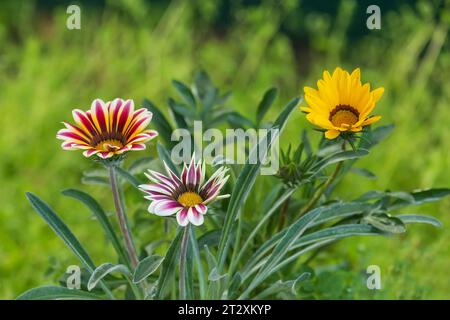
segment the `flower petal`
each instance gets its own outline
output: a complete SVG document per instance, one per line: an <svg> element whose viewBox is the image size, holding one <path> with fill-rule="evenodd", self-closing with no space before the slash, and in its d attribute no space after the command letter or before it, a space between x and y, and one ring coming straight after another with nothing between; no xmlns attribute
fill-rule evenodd
<svg viewBox="0 0 450 320"><path fill-rule="evenodd" d="M340 135L340 131L334 129L330 129L325 132L325 137L328 139L333 139L339 136Z"/></svg>
<svg viewBox="0 0 450 320"><path fill-rule="evenodd" d="M185 226L189 223L188 216L188 208L184 208L178 212L176 216L178 224L181 226Z"/></svg>
<svg viewBox="0 0 450 320"><path fill-rule="evenodd" d="M183 209L182 205L180 205L177 201L173 200L162 200L157 202L153 209L155 214L161 216L169 216L174 214Z"/></svg>
<svg viewBox="0 0 450 320"><path fill-rule="evenodd" d="M204 222L204 216L193 207L192 207L188 209L188 213L187 213L189 221L196 226L202 225Z"/></svg>

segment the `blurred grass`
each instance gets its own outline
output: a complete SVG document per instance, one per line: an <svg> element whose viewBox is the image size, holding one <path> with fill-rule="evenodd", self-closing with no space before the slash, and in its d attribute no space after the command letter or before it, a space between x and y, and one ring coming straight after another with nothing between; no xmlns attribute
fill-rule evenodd
<svg viewBox="0 0 450 320"><path fill-rule="evenodd" d="M342 1L334 14L303 10L296 1L278 2L265 1L258 5L233 8L233 24L224 26L210 21L222 8L211 3L174 1L167 5L147 5L142 1L107 1L105 7L82 7L82 29L76 32L66 29L65 5L56 6L53 12L36 14L35 2L2 2L0 20L0 117L2 156L0 160L0 298L13 298L30 287L52 282L54 277L44 274L50 261L57 257L60 271L76 261L62 243L33 211L25 199L24 191L35 191L60 214L83 243L88 243L90 252L98 264L109 260L113 253L105 243L100 227L92 223L86 209L61 195L59 191L69 187L80 187L81 171L95 167L78 153L62 152L55 136L61 121L69 119L72 108L87 109L93 99L99 97L108 100L116 97L133 98L138 101L146 97L165 107L167 97L174 94L169 82L174 78L189 82L194 71L200 68L207 70L215 82L234 92L230 104L243 113L253 117L259 98L268 87L276 84L281 94L269 116L275 116L288 99L302 93L303 85L314 85L324 68L361 66L363 80L387 89L377 108L385 123L396 123L396 129L391 137L357 165L377 173L378 180L369 180L353 175L348 176L339 187L338 194L347 200L368 189L411 190L415 188L448 187L450 179L449 165L450 135L450 82L448 76L450 57L448 38L449 9L432 2L421 1L392 10L382 16L382 30L364 33L356 38L349 37L349 19L366 19L365 11L361 11L354 1ZM412 226L405 236L393 238L351 238L340 243L330 253L319 257L318 264L325 265L347 261L349 272L360 274L370 264L381 265L384 289L375 293L356 285L355 298L450 298L450 285L447 268L450 262L449 199L441 202L421 208L421 212L433 214L441 219L445 227L438 230L428 226ZM299 112L293 117L281 144L296 141L300 128L310 127ZM291 32L297 28L290 12L300 12L305 25L303 38L294 40L286 31L286 21L290 21ZM101 199L110 199L98 187L83 186ZM316 140L320 135L312 133Z"/></svg>

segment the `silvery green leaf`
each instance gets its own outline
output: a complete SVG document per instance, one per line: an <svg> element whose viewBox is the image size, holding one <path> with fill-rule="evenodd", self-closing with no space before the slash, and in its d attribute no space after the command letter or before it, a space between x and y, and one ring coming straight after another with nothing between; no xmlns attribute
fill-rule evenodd
<svg viewBox="0 0 450 320"><path fill-rule="evenodd" d="M95 265L90 257L84 248L78 240L67 226L53 210L42 200L37 196L31 193L27 192L26 195L32 206L36 211L45 221L52 229L65 243L79 259L89 272L92 273L95 269ZM105 293L107 294L112 298L114 297L104 282L100 280L100 284Z"/></svg>
<svg viewBox="0 0 450 320"><path fill-rule="evenodd" d="M87 287L89 291L90 291L95 288L99 281L109 274L114 272L118 272L123 274L127 277L130 273L129 269L124 265L120 264L104 263L97 267L91 275L89 279Z"/></svg>
<svg viewBox="0 0 450 320"><path fill-rule="evenodd" d="M133 283L138 283L142 281L156 271L164 259L164 257L157 255L154 255L147 257L140 261L135 270L133 276Z"/></svg>
<svg viewBox="0 0 450 320"><path fill-rule="evenodd" d="M226 274L219 274L216 267L214 267L211 271L208 276L208 280L211 281L217 281L226 277L228 275Z"/></svg>
<svg viewBox="0 0 450 320"><path fill-rule="evenodd" d="M16 298L18 300L102 300L103 298L92 293L80 290L73 289L69 289L64 287L54 286L43 286L41 287L33 288L23 293Z"/></svg>
<svg viewBox="0 0 450 320"><path fill-rule="evenodd" d="M401 219L389 215L384 213L379 213L375 214L371 214L363 218L363 221L368 224L369 224L382 231L390 233L403 233L407 230L405 226Z"/></svg>
<svg viewBox="0 0 450 320"><path fill-rule="evenodd" d="M432 216L427 215L415 214L398 214L400 215L396 215L396 217L403 221L402 222L407 224L412 223L421 223L430 224L436 227L442 227L442 223L437 219Z"/></svg>

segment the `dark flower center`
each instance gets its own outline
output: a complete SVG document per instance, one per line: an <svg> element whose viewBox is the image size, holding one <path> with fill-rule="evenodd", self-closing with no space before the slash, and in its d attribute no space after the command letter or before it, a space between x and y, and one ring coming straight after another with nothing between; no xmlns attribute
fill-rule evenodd
<svg viewBox="0 0 450 320"><path fill-rule="evenodd" d="M333 125L337 127L346 126L350 127L351 126L358 122L359 118L359 112L354 108L348 105L337 105L330 113L329 120L331 121Z"/></svg>

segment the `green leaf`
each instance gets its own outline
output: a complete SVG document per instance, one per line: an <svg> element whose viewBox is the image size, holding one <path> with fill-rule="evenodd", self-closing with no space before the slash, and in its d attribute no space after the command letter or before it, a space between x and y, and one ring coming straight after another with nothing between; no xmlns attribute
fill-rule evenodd
<svg viewBox="0 0 450 320"><path fill-rule="evenodd" d="M421 223L430 224L436 227L442 227L442 223L437 219L432 216L427 215L413 214L401 214L395 216L400 219L404 223L408 224L409 223Z"/></svg>
<svg viewBox="0 0 450 320"><path fill-rule="evenodd" d="M180 96L184 101L186 103L193 108L195 108L196 104L195 98L194 97L189 87L187 86L183 83L179 81L175 80L172 81L172 82L174 86L180 95Z"/></svg>
<svg viewBox="0 0 450 320"><path fill-rule="evenodd" d="M109 186L109 180L108 178L100 177L85 176L81 178L81 182L84 184L89 185L104 185Z"/></svg>
<svg viewBox="0 0 450 320"><path fill-rule="evenodd" d="M128 168L128 172L129 172L132 174L138 174L150 168L151 164L151 163L154 159L154 158L150 156L146 156L146 157L139 158L137 159L133 162L131 164Z"/></svg>
<svg viewBox="0 0 450 320"><path fill-rule="evenodd" d="M272 296L281 292L286 292L291 293L295 295L297 293L296 292L295 288L298 283L308 280L312 273L304 272L297 278L298 279L285 281L279 280L274 283L253 298L255 300L259 300L265 298L269 296Z"/></svg>
<svg viewBox="0 0 450 320"><path fill-rule="evenodd" d="M302 142L304 146L305 153L306 153L308 157L311 157L313 153L312 150L311 142L310 142L307 130L305 129L303 130L302 131Z"/></svg>
<svg viewBox="0 0 450 320"><path fill-rule="evenodd" d="M198 244L199 248L204 248L205 244L209 247L214 247L218 245L220 240L221 234L221 229L216 229L208 231L198 238Z"/></svg>
<svg viewBox="0 0 450 320"><path fill-rule="evenodd" d="M204 99L206 95L209 88L214 87L214 86L208 75L204 70L197 71L194 77L194 82L197 95L200 99Z"/></svg>
<svg viewBox="0 0 450 320"><path fill-rule="evenodd" d="M80 201L88 207L99 222L104 230L107 237L111 242L113 246L121 261L128 264L129 268L130 267L128 255L126 253L117 235L116 234L112 225L103 209L97 201L93 197L86 193L82 191L74 189L67 189L61 192L66 196L71 197Z"/></svg>
<svg viewBox="0 0 450 320"><path fill-rule="evenodd" d="M255 127L254 123L249 119L245 117L241 114L238 112L233 111L235 112L229 112L227 115L227 120L232 128L251 128Z"/></svg>
<svg viewBox="0 0 450 320"><path fill-rule="evenodd" d="M160 160L166 163L166 164L175 174L179 174L179 170L178 169L173 163L171 159L169 151L161 144L158 141L157 143L157 150Z"/></svg>
<svg viewBox="0 0 450 320"><path fill-rule="evenodd" d="M369 224L382 231L390 233L403 233L407 230L405 226L401 219L389 215L384 213L377 213L375 214L371 214L363 218L364 222Z"/></svg>
<svg viewBox="0 0 450 320"><path fill-rule="evenodd" d="M144 99L142 104L145 108L153 113L152 125L156 127L159 135L164 141L168 146L172 145L171 136L173 130L170 124L162 112L148 99Z"/></svg>
<svg viewBox="0 0 450 320"><path fill-rule="evenodd" d="M321 241L326 240L337 240L348 237L353 236L379 235L383 235L384 233L378 229L370 225L362 224L345 224L347 225L342 225L330 227L307 234L300 237L290 249L290 250L294 250L300 247Z"/></svg>
<svg viewBox="0 0 450 320"><path fill-rule="evenodd" d="M119 175L130 183L133 187L138 188L141 183L138 178L137 178L127 171L120 167L115 167L116 171Z"/></svg>
<svg viewBox="0 0 450 320"><path fill-rule="evenodd" d="M73 234L70 230L53 210L42 200L37 196L27 191L26 195L32 206L36 211L46 222L52 229L66 244L79 259L86 268L91 274L95 269L95 265L90 257L84 248L78 240ZM100 283L103 290L112 298L113 298L111 293L105 284L101 281Z"/></svg>
<svg viewBox="0 0 450 320"><path fill-rule="evenodd" d="M56 286L43 286L28 290L16 298L18 300L102 300L102 298L94 294L85 291Z"/></svg>
<svg viewBox="0 0 450 320"><path fill-rule="evenodd" d="M135 270L133 276L133 283L138 283L142 281L155 272L163 261L164 257L157 255L154 255L147 257L140 261Z"/></svg>
<svg viewBox="0 0 450 320"><path fill-rule="evenodd" d="M171 114L175 121L177 128L179 128L188 129L188 125L186 121L184 116L176 110L174 106L176 103L173 99L169 98L168 103ZM193 118L196 118L196 116L193 116Z"/></svg>
<svg viewBox="0 0 450 320"><path fill-rule="evenodd" d="M236 263L240 261L243 257L249 247L252 240L258 233L261 228L269 219L276 211L282 204L284 204L295 191L295 189L286 189L278 198L276 202L266 209L268 210L259 221L257 225L253 229L250 234L245 241L241 248L237 258L236 259Z"/></svg>
<svg viewBox="0 0 450 320"><path fill-rule="evenodd" d="M311 169L312 172L314 172L314 176L316 174L328 166L335 163L351 159L355 159L360 158L368 154L368 150L362 149L358 149L360 150L352 151L342 151L325 158L314 165Z"/></svg>
<svg viewBox="0 0 450 320"><path fill-rule="evenodd" d="M376 206L375 204L365 203L343 203L339 202L333 204L316 208L309 212L315 211L320 213L314 221L312 221L309 227L313 227L326 222L336 219L341 219L350 217L356 215L360 215L366 212L371 212ZM244 269L243 277L247 276L250 269L252 269L270 249L274 247L286 233L288 229L283 229L283 230L272 236L272 238L263 243L249 259Z"/></svg>
<svg viewBox="0 0 450 320"><path fill-rule="evenodd" d="M190 242L190 247L192 254L193 259L195 263L197 270L198 279L199 283L200 295L200 299L205 299L206 297L206 293L207 287L205 273L203 269L202 261L201 259L199 247L199 242L197 242L197 241L194 228L190 228L189 232L190 232L189 240Z"/></svg>
<svg viewBox="0 0 450 320"><path fill-rule="evenodd" d="M183 119L185 118L189 119L194 120L198 118L198 116L195 109L190 108L187 106L183 104L178 103L174 100L170 98L169 97L168 102L169 106L173 113L177 123L178 127L183 128L187 128L187 125L185 120ZM181 118L177 118L177 116L181 116Z"/></svg>
<svg viewBox="0 0 450 320"><path fill-rule="evenodd" d="M89 279L87 287L89 291L90 291L95 288L99 281L109 274L115 272L119 272L125 275L127 277L130 273L129 269L124 265L120 264L104 263L97 267L91 275Z"/></svg>
<svg viewBox="0 0 450 320"><path fill-rule="evenodd" d="M420 191L410 193L413 199L413 203L408 203L407 201L400 199L393 202L390 206L391 209L406 206L411 204L415 205L419 205L425 203L436 201L450 194L450 189L444 188L437 188L435 189L431 189Z"/></svg>
<svg viewBox="0 0 450 320"><path fill-rule="evenodd" d="M286 255L290 248L294 243L306 230L311 223L317 218L320 213L320 210L313 210L300 218L293 224L288 228L286 232L280 240L275 247L267 260L247 288L241 297L245 297L250 292L269 276L272 270L281 260Z"/></svg>
<svg viewBox="0 0 450 320"><path fill-rule="evenodd" d="M358 168L352 167L350 170L350 171L363 177L365 177L369 179L373 180L377 179L376 175L370 171L366 169L362 168Z"/></svg>
<svg viewBox="0 0 450 320"><path fill-rule="evenodd" d="M369 213L376 209L378 206L377 204L357 202L349 202L341 203L343 202L332 203L332 204L320 207L318 208L323 208L318 218L313 222L311 226L315 226L335 219L340 219L347 218L365 213Z"/></svg>
<svg viewBox="0 0 450 320"><path fill-rule="evenodd" d="M228 290L228 294L227 298L231 300L232 300L236 299L238 291L239 288L242 282L242 278L239 272L238 272L236 273L235 273L230 283L229 289Z"/></svg>
<svg viewBox="0 0 450 320"><path fill-rule="evenodd" d="M379 126L374 129L371 130L364 133L363 136L360 147L366 149L368 149L372 147L385 139L391 134L395 127L395 125L391 124L389 125Z"/></svg>
<svg viewBox="0 0 450 320"><path fill-rule="evenodd" d="M226 274L219 274L217 270L217 268L213 268L209 274L208 276L208 280L213 282L218 281L226 277L228 275Z"/></svg>
<svg viewBox="0 0 450 320"><path fill-rule="evenodd" d="M257 109L257 123L259 124L273 103L277 95L277 90L274 86L266 91L261 102L260 103Z"/></svg>
<svg viewBox="0 0 450 320"><path fill-rule="evenodd" d="M248 195L252 189L261 166L261 162L254 164L250 164L248 160L247 161L238 177L234 188L232 192L225 218L224 225L218 251L218 272L222 271L229 248L231 235L233 232L232 228L238 213L238 211L244 204ZM291 113L299 103L299 99L295 99L288 103L288 104L275 122L272 128L277 128L278 132L272 136L269 131L270 138L262 139L261 144L267 144L269 150L272 145L272 142L277 138L284 127ZM252 153L258 152L258 146L252 149ZM252 159L252 154L248 157Z"/></svg>
<svg viewBox="0 0 450 320"><path fill-rule="evenodd" d="M176 236L170 245L162 264L162 269L159 277L156 291L156 295L157 299L162 299L167 288L169 283L169 279L171 278L175 271L177 263L177 259L183 234L183 230L178 227Z"/></svg>

